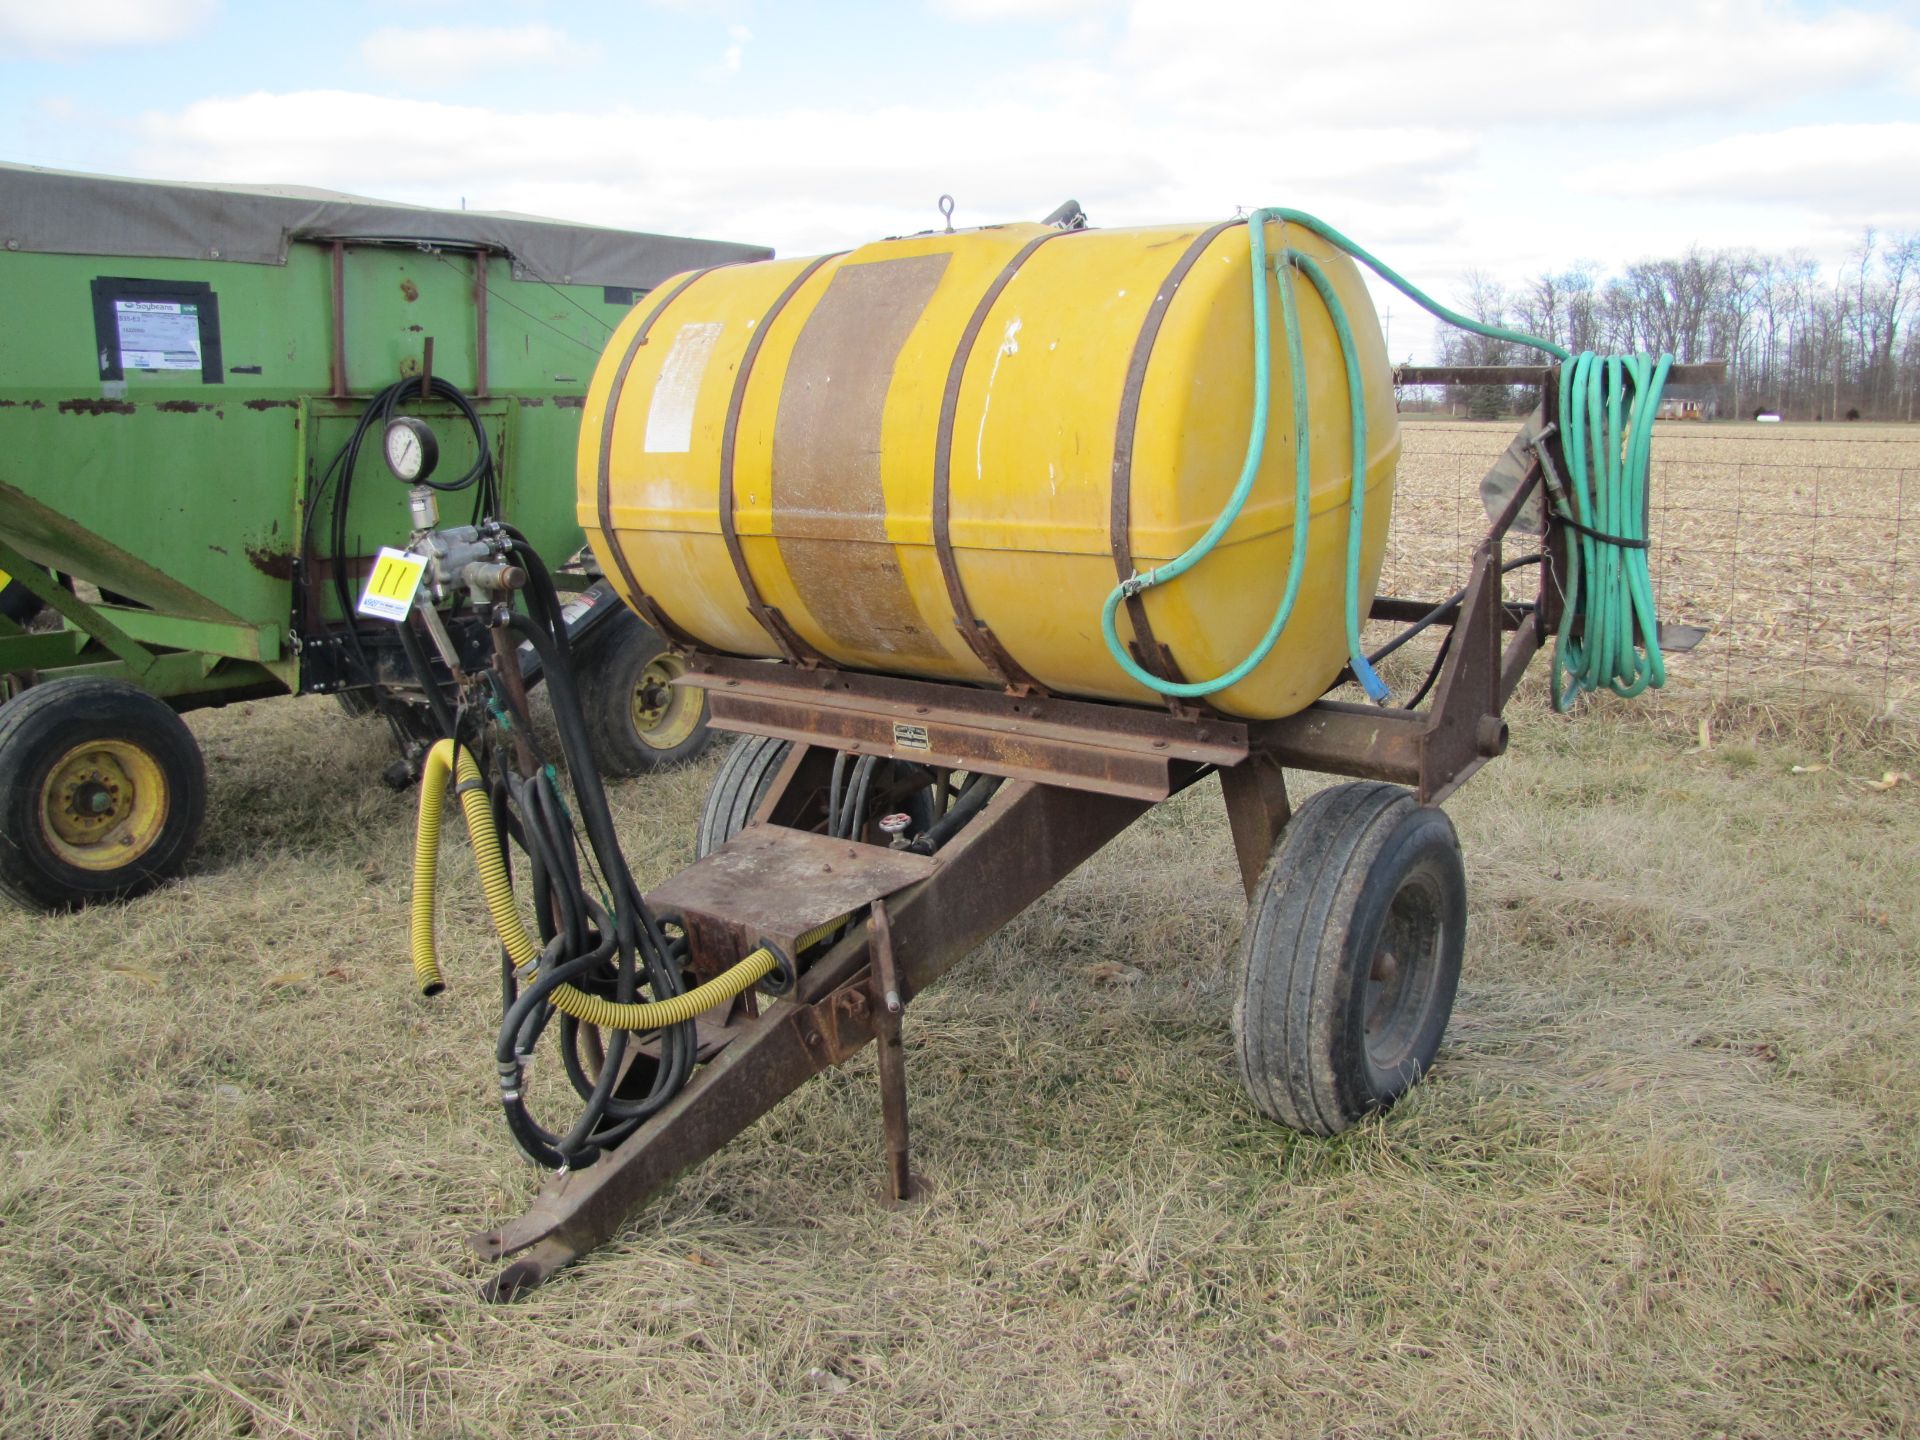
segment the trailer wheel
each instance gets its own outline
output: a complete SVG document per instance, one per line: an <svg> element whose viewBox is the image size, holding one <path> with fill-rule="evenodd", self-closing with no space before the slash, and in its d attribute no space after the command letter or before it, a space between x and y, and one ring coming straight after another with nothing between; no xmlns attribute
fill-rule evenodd
<svg viewBox="0 0 1920 1440"><path fill-rule="evenodd" d="M1465 875L1458 839L1444 811L1418 805L1407 791L1384 783L1354 783L1334 787L1311 796L1286 827L1252 901L1239 957L1233 1026L1241 1079L1261 1114L1305 1133L1330 1136L1396 1101L1431 1065L1448 1022L1461 967L1466 919Z"/></svg>
<svg viewBox="0 0 1920 1440"><path fill-rule="evenodd" d="M697 825L695 859L704 858L744 828L760 805L791 748L791 741L769 736L743 735L731 746L711 784Z"/></svg>
<svg viewBox="0 0 1920 1440"><path fill-rule="evenodd" d="M682 658L668 649L662 638L633 612L622 607L600 624L583 645L576 676L589 740L595 760L605 774L631 776L690 761L711 743L705 692L671 684L686 668Z"/></svg>
<svg viewBox="0 0 1920 1440"><path fill-rule="evenodd" d="M28 907L52 910L136 896L179 874L197 838L205 808L205 773L199 746L180 718L161 701L124 682L79 677L55 679L28 689L0 709L0 892Z"/></svg>

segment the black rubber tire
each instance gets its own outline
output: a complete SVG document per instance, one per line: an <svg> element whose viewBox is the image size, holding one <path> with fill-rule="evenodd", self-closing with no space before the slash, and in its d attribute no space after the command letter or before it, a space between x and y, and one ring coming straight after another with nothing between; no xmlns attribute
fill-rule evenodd
<svg viewBox="0 0 1920 1440"><path fill-rule="evenodd" d="M704 858L744 828L760 805L791 748L792 741L769 736L743 735L731 746L711 784L697 826L695 848L696 859Z"/></svg>
<svg viewBox="0 0 1920 1440"><path fill-rule="evenodd" d="M656 684L662 671L678 668L679 661L659 635L636 614L622 606L598 625L575 653L576 678L590 749L603 774L627 777L685 763L700 755L712 741L705 691L673 686L658 723L645 729L636 713L637 693L643 683Z"/></svg>
<svg viewBox="0 0 1920 1440"><path fill-rule="evenodd" d="M32 592L23 585L0 572L0 615L16 624L24 625L44 608L44 603Z"/></svg>
<svg viewBox="0 0 1920 1440"><path fill-rule="evenodd" d="M125 682L91 678L55 678L25 691L0 708L0 893L29 908L56 910L137 896L180 874L196 842L206 810L205 766L196 740L179 717L161 701ZM47 807L60 765L89 740L130 748L158 779L160 812L140 850L124 863L92 869L62 856L48 827ZM97 844L107 845L111 831L102 831Z"/></svg>
<svg viewBox="0 0 1920 1440"><path fill-rule="evenodd" d="M1459 841L1445 812L1417 804L1407 791L1387 784L1352 782L1314 794L1288 823L1251 901L1238 963L1233 1029L1241 1077L1254 1106L1266 1117L1305 1133L1329 1136L1390 1105L1430 1068L1444 1034L1459 980L1465 938L1466 886Z"/></svg>

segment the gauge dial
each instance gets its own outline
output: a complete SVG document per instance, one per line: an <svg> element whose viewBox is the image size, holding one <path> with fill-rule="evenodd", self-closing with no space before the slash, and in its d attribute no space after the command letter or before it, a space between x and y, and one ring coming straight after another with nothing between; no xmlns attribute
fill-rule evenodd
<svg viewBox="0 0 1920 1440"><path fill-rule="evenodd" d="M384 449L386 461L394 474L401 481L411 483L422 480L434 469L438 458L437 440L433 430L425 421L412 417L398 417L390 422L385 433Z"/></svg>

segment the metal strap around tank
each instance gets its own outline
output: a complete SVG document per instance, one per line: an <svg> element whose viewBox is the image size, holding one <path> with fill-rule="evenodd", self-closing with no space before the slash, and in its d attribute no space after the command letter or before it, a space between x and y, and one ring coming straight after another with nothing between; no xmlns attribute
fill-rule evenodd
<svg viewBox="0 0 1920 1440"><path fill-rule="evenodd" d="M818 664L826 659L799 637L778 610L766 605L748 566L737 531L734 476L738 427L748 386L758 354L775 321L802 286L826 263L849 252L835 252L817 257L805 266L777 297L752 334L742 356L729 399L723 427L717 507L723 538L749 611L789 662Z"/></svg>
<svg viewBox="0 0 1920 1440"><path fill-rule="evenodd" d="M931 526L936 553L958 630L981 663L1005 687L1045 691L1011 656L990 629L974 613L957 569L950 534L950 497L953 435L962 383L976 341L994 304L1026 260L1045 242L1083 231L1054 231L1034 238L1021 248L996 277L974 309L956 347L942 399L934 459Z"/></svg>
<svg viewBox="0 0 1920 1440"><path fill-rule="evenodd" d="M1146 314L1127 371L1119 407L1111 478L1111 542L1118 575L1123 582L1135 574L1131 545L1131 488L1133 457L1144 383L1155 341L1178 288L1199 259L1217 237L1243 220L1228 220L1203 231L1188 246L1160 286ZM1155 639L1141 595L1133 594L1125 602L1135 637L1134 653L1141 666L1162 679L1177 682L1182 678L1170 652Z"/></svg>
<svg viewBox="0 0 1920 1440"><path fill-rule="evenodd" d="M628 588L632 606L656 631L680 644L697 647L698 642L674 624L640 586L614 530L611 512L610 467L614 428L627 375L656 320L694 283L721 266L694 271L670 290L641 323L619 364L610 389L602 424L597 471L597 504L601 530L606 536L611 558Z"/></svg>

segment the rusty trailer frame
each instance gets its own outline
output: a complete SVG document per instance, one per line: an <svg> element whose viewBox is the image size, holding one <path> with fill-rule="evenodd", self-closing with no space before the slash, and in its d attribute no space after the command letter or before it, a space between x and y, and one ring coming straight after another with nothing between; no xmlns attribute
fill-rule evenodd
<svg viewBox="0 0 1920 1440"><path fill-rule="evenodd" d="M725 1014L698 1021L700 1063L679 1096L589 1168L552 1174L524 1216L470 1239L482 1259L505 1263L482 1293L509 1299L615 1235L631 1212L811 1078L878 1040L887 1195L903 1200L913 1193L900 1017L909 1001L1153 806L1214 773L1220 774L1241 878L1250 897L1292 813L1284 775L1289 768L1398 783L1435 805L1508 746L1503 708L1562 618L1565 535L1550 521L1530 603L1503 596L1504 548L1520 512L1558 458L1550 435L1520 486L1474 551L1465 590L1433 605L1376 597L1372 618L1449 627L1450 641L1425 711L1321 701L1281 721L1249 723L1182 706L1157 711L1016 691L1001 692L803 665L690 653L684 683L707 691L714 727L793 741L750 825L646 896L656 913L675 915L688 934L693 974L711 974L766 940L788 950L821 922L853 917L832 947L801 972L791 993L763 1004L750 990ZM984 808L930 856L817 834L820 791L835 753L882 756L949 775L956 770L1005 777Z"/></svg>

